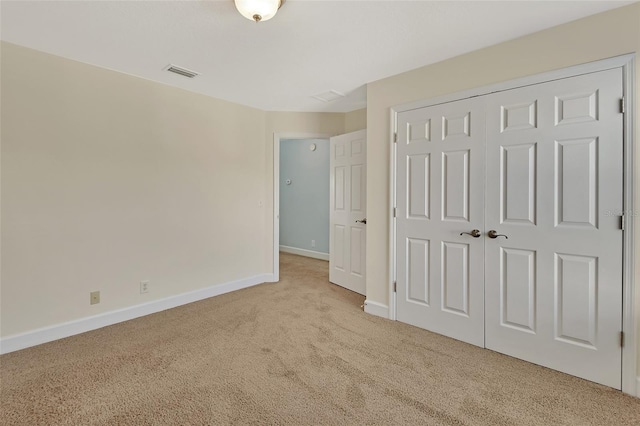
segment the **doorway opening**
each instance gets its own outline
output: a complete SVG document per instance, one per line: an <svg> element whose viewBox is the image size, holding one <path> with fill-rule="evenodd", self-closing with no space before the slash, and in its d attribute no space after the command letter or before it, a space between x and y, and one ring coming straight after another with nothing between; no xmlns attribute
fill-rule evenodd
<svg viewBox="0 0 640 426"><path fill-rule="evenodd" d="M279 183L280 201L280 238L279 251L329 261L329 139L314 139L282 139L280 143L280 179Z"/></svg>
<svg viewBox="0 0 640 426"><path fill-rule="evenodd" d="M274 194L273 259L274 281L279 281L280 261L280 251L329 261L329 139L331 135L318 133L275 133L274 138L274 181Z"/></svg>
<svg viewBox="0 0 640 426"><path fill-rule="evenodd" d="M323 259L329 258L329 282L365 295L366 246L366 129L332 137L325 135L302 135L274 134L274 281L279 281L279 251L285 251L295 254ZM289 222L282 227L281 219ZM292 247L280 243L298 245ZM321 156L313 155L320 150ZM320 181L318 186L313 180ZM283 172L292 175L286 177ZM328 241L325 235L328 229ZM302 185L295 185L297 180Z"/></svg>

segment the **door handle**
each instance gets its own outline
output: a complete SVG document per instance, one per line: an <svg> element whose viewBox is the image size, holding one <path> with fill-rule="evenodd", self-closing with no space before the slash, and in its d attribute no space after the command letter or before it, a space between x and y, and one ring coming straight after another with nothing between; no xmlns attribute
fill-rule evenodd
<svg viewBox="0 0 640 426"><path fill-rule="evenodd" d="M489 238L495 239L499 237L505 237L505 239L508 239L508 236L503 234L498 234L497 231L493 230L489 230L487 234Z"/></svg>
<svg viewBox="0 0 640 426"><path fill-rule="evenodd" d="M460 235L466 234L471 236L475 238L479 238L481 236L481 232L477 229L474 229L470 232L461 232Z"/></svg>
<svg viewBox="0 0 640 426"><path fill-rule="evenodd" d="M358 220L354 221L357 223L361 223L366 225L367 223L367 219L365 218L362 220Z"/></svg>

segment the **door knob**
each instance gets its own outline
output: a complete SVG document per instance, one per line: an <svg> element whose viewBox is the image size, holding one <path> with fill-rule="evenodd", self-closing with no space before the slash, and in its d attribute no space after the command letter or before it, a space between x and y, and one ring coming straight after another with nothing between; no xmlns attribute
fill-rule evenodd
<svg viewBox="0 0 640 426"><path fill-rule="evenodd" d="M470 232L461 232L460 235L466 234L471 236L475 238L479 238L481 235L480 231L478 229L474 229Z"/></svg>
<svg viewBox="0 0 640 426"><path fill-rule="evenodd" d="M495 239L498 237L505 237L505 239L508 239L508 236L503 234L498 234L497 231L493 230L489 230L487 234L489 238Z"/></svg>
<svg viewBox="0 0 640 426"><path fill-rule="evenodd" d="M356 220L356 223L360 223L365 224L367 223L367 219L365 218L362 220Z"/></svg>

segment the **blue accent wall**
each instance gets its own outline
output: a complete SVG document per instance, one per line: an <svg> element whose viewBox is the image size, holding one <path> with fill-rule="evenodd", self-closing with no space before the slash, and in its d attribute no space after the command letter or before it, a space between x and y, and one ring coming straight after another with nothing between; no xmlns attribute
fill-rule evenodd
<svg viewBox="0 0 640 426"><path fill-rule="evenodd" d="M329 156L330 148L329 140L315 139L303 140L281 140L280 145L280 245L324 253L329 253L329 205L330 183ZM316 150L312 152L309 148L312 143L316 143ZM292 184L285 184L289 178ZM315 247L312 247L312 240L315 240Z"/></svg>

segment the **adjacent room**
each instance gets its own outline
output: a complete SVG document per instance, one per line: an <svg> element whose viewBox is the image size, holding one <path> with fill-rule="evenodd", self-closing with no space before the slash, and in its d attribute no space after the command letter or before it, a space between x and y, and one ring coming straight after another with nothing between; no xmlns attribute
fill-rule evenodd
<svg viewBox="0 0 640 426"><path fill-rule="evenodd" d="M10 0L0 2L0 425L106 424L223 424L640 425L640 191L639 100L640 1L369 1L365 0L53 1Z"/></svg>
<svg viewBox="0 0 640 426"><path fill-rule="evenodd" d="M279 251L325 260L329 261L329 212L330 196L329 139L280 139L279 184Z"/></svg>

